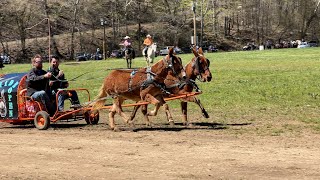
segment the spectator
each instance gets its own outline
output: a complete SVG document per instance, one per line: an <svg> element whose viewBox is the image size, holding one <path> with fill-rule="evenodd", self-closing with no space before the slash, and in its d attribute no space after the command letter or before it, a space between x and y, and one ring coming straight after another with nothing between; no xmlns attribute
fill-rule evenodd
<svg viewBox="0 0 320 180"><path fill-rule="evenodd" d="M148 56L147 53L149 46L150 46L154 43L153 42L152 38L150 34L149 33L146 37L146 38L143 43L145 46L143 51L145 55L146 58Z"/></svg>
<svg viewBox="0 0 320 180"><path fill-rule="evenodd" d="M42 62L42 58L38 53L37 56L36 54L32 60L32 62L33 68L28 72L27 77L26 84L27 82L27 95L31 97L33 100L41 102L45 107L47 111L50 115L53 115L55 111L54 107L51 102L48 94L49 86L48 81L52 74L43 70Z"/></svg>
<svg viewBox="0 0 320 180"><path fill-rule="evenodd" d="M49 83L53 97L56 97L56 93L61 89L64 89L68 87L69 86L68 82L65 78L65 76L62 70L59 69L59 61L58 57L54 56L51 59L51 65L48 70L48 72L51 72L52 76ZM72 90L66 90L64 91L59 93L58 98L58 111L63 111L64 109L64 102L65 100L70 98L71 100L71 107L76 108L82 107L81 106L76 91Z"/></svg>
<svg viewBox="0 0 320 180"><path fill-rule="evenodd" d="M3 60L0 56L0 69L4 68L5 66L3 64Z"/></svg>

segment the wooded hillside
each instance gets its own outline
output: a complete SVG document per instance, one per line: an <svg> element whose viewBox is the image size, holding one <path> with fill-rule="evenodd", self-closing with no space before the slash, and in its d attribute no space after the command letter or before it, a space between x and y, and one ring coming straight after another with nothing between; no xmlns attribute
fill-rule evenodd
<svg viewBox="0 0 320 180"><path fill-rule="evenodd" d="M110 51L119 48L120 39L127 35L133 39L134 47L140 51L144 37L148 34L152 35L158 46L175 45L182 47L188 47L194 31L193 22L194 13L192 9L193 2L196 3L195 13L196 17L196 32L199 39L198 46L205 46L212 44L224 50L235 50L249 42L261 44L269 40L276 42L284 40L304 39L308 41L313 40L318 40L320 27L318 6L320 1L314 0L220 0L168 0L67 0L0 0L0 53L7 53L17 62L27 62L36 52L47 56L49 40L48 36L50 27L51 54L55 54L68 59L74 59L76 52L86 52L93 53L98 47L102 50L103 38L103 27L100 22L100 18L104 19L106 31L106 50Z"/></svg>

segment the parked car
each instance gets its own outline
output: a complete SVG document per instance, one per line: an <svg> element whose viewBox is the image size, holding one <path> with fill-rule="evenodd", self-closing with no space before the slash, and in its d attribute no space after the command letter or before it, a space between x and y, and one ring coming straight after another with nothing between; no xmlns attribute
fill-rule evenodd
<svg viewBox="0 0 320 180"><path fill-rule="evenodd" d="M103 55L99 53L94 53L96 54L92 54L91 57L92 60L101 60L104 58L102 57Z"/></svg>
<svg viewBox="0 0 320 180"><path fill-rule="evenodd" d="M310 47L318 47L318 45L317 41L311 41L308 43Z"/></svg>
<svg viewBox="0 0 320 180"><path fill-rule="evenodd" d="M302 42L296 47L299 48L307 48L311 46L306 42Z"/></svg>
<svg viewBox="0 0 320 180"><path fill-rule="evenodd" d="M184 52L181 50L182 49L176 46L175 48L174 46L174 52L177 54L182 54Z"/></svg>
<svg viewBox="0 0 320 180"><path fill-rule="evenodd" d="M160 56L164 56L168 54L169 53L169 49L172 48L174 48L174 46L167 46L165 47L161 49L160 48L159 54ZM181 50L179 47L180 51L181 51Z"/></svg>
<svg viewBox="0 0 320 180"><path fill-rule="evenodd" d="M1 54L3 55L0 55L0 59L1 59L3 64L11 64L10 56L5 54Z"/></svg>
<svg viewBox="0 0 320 180"><path fill-rule="evenodd" d="M219 50L217 48L211 45L208 47L208 52L217 52Z"/></svg>
<svg viewBox="0 0 320 180"><path fill-rule="evenodd" d="M90 59L91 57L91 55L87 53L77 53L76 56L76 61L86 61Z"/></svg>
<svg viewBox="0 0 320 180"><path fill-rule="evenodd" d="M113 50L110 56L110 57L121 58L123 57L122 50Z"/></svg>
<svg viewBox="0 0 320 180"><path fill-rule="evenodd" d="M182 53L191 53L192 51L193 50L189 47L183 47L180 49L184 52Z"/></svg>

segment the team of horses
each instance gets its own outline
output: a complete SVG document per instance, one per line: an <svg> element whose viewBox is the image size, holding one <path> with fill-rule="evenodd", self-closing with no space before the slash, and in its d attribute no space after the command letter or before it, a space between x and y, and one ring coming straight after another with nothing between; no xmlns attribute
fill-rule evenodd
<svg viewBox="0 0 320 180"><path fill-rule="evenodd" d="M104 106L107 97L112 97L113 101L112 106L109 111L109 125L112 130L119 130L115 124L114 117L117 112L123 119L124 122L133 126L134 122L133 121L137 111L141 106L141 111L143 115L146 125L150 125L149 116L156 116L160 107L164 106L167 119L170 124L174 124L174 122L168 106L164 98L174 95L181 95L189 93L193 91L200 91L195 82L197 80L204 82L211 82L212 76L209 67L211 62L205 57L201 47L199 50L193 49L194 56L188 64L184 68L181 58L177 56L171 47L167 55L151 66L137 69L121 69L113 70L105 78L96 99L92 105L94 110L98 110ZM185 125L189 125L187 118L187 102L195 102L200 108L204 117L209 119L209 116L200 101L195 95L194 96L181 98L181 107L183 115L183 122ZM129 117L123 112L122 105L125 100L131 100L137 103L130 117ZM148 112L148 104L142 102L146 102L155 106L153 110ZM147 60L148 65L154 61L148 57ZM147 54L152 56L152 48L149 48L151 52Z"/></svg>

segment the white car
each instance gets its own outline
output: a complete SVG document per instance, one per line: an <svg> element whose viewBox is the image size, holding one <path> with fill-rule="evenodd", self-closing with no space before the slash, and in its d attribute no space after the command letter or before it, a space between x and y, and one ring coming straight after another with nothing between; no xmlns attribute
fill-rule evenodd
<svg viewBox="0 0 320 180"><path fill-rule="evenodd" d="M174 47L172 46L167 46L165 47L159 51L159 55L164 56L168 54L169 53L169 49Z"/></svg>
<svg viewBox="0 0 320 180"><path fill-rule="evenodd" d="M164 56L168 54L169 53L169 49L172 48L174 48L174 52L177 54L181 54L182 52L180 48L172 46L167 46L165 47L159 51L159 55Z"/></svg>
<svg viewBox="0 0 320 180"><path fill-rule="evenodd" d="M299 48L306 48L311 46L306 42L302 42L296 47Z"/></svg>

